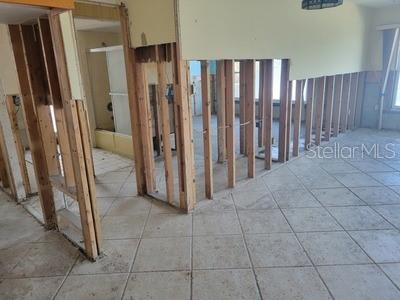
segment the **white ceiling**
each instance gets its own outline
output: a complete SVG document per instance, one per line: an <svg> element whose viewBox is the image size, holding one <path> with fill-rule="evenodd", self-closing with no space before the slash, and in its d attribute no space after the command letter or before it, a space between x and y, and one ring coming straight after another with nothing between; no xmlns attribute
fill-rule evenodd
<svg viewBox="0 0 400 300"><path fill-rule="evenodd" d="M0 23L9 24L18 24L33 20L39 17L48 13L47 9L30 6L24 5L10 4L0 3Z"/></svg>
<svg viewBox="0 0 400 300"><path fill-rule="evenodd" d="M393 5L400 5L400 0L343 0L346 1L350 1L355 3L361 5L378 8L381 7Z"/></svg>
<svg viewBox="0 0 400 300"><path fill-rule="evenodd" d="M108 21L92 19L76 18L74 18L75 28L77 30L95 31L106 32L119 32L121 28L120 26L120 22L116 21Z"/></svg>

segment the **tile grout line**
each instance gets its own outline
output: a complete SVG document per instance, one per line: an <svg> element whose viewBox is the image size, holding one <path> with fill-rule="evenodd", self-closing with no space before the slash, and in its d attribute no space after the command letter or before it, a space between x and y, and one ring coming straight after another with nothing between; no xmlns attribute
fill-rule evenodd
<svg viewBox="0 0 400 300"><path fill-rule="evenodd" d="M144 232L148 221L150 217L152 206L151 206L149 210L144 224L139 238L138 244L135 251L131 266L130 266L128 274L126 281L121 298L121 300L124 298L129 281L130 278L133 271L134 264L136 260L143 237Z"/></svg>
<svg viewBox="0 0 400 300"><path fill-rule="evenodd" d="M234 206L234 211L238 220L239 226L241 231L241 235L246 251L250 264L251 269L253 274L256 285L260 299L263 300L263 296L261 290L259 282L257 278L257 274L256 274L254 265L250 252L243 228L239 215L233 193L230 193L229 195L233 202Z"/></svg>
<svg viewBox="0 0 400 300"><path fill-rule="evenodd" d="M55 292L53 298L52 296L52 300L56 299L60 291L64 285L69 276L72 271L72 270L79 258L80 254L79 252L78 254L74 262L75 263L72 263L64 278L60 284L60 285L56 291Z"/></svg>
<svg viewBox="0 0 400 300"><path fill-rule="evenodd" d="M362 251L371 261L373 265L375 265L389 280L397 289L398 290L400 291L400 289L393 281L383 270L375 261L361 246L351 235L342 225L330 212L327 208L324 207L325 211L332 217L339 226L343 228L343 230L347 235ZM305 188L308 192L312 194L310 190L303 184ZM297 175L292 172L296 177L296 178L300 180L297 176ZM319 275L319 271L317 269L317 271ZM314 265L315 264L311 261L313 264ZM315 200L319 201L318 199ZM361 199L360 199L360 200L364 201ZM295 234L297 237L296 233Z"/></svg>
<svg viewBox="0 0 400 300"><path fill-rule="evenodd" d="M264 185L271 194L273 198L277 204L280 211L282 215L285 219L288 225L291 229L293 234L294 235L297 242L300 246L307 257L312 266L329 294L332 298L333 299L335 299L332 293L323 279L321 275L313 261L306 250L303 245L300 241L297 234L292 226L289 222L286 216L283 212L279 204L275 199L275 198L264 180L263 183ZM301 181L300 183L305 187L305 186ZM290 169L289 169L292 174L294 174ZM295 175L297 179L299 178Z"/></svg>

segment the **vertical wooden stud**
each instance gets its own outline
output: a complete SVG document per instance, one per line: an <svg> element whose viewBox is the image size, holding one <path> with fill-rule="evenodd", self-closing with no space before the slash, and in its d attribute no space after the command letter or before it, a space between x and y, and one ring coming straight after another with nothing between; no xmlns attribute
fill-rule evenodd
<svg viewBox="0 0 400 300"><path fill-rule="evenodd" d="M246 117L246 138L248 161L248 177L254 178L255 174L255 162L254 139L255 115L255 101L254 97L255 83L255 60L246 60L245 72L246 88L245 87Z"/></svg>
<svg viewBox="0 0 400 300"><path fill-rule="evenodd" d="M355 124L355 128L357 128L361 126L362 111L365 92L365 81L367 72L361 72L359 75L359 79L357 91L357 100L356 109Z"/></svg>
<svg viewBox="0 0 400 300"><path fill-rule="evenodd" d="M71 155L67 133L67 127L63 110L60 87L58 79L55 59L53 49L49 20L41 18L38 21L41 45L44 58L44 61L51 100L53 105L56 124L58 141L60 150L66 187L75 187L75 183L74 178Z"/></svg>
<svg viewBox="0 0 400 300"><path fill-rule="evenodd" d="M26 196L32 193L29 177L26 164L25 154L25 150L23 145L19 128L18 123L18 118L14 103L12 96L6 96L6 105L9 117L10 117L11 128L13 135L14 143L16 147L19 166L23 184Z"/></svg>
<svg viewBox="0 0 400 300"><path fill-rule="evenodd" d="M218 162L224 162L226 159L226 114L225 109L226 111L226 107L225 82L225 63L222 59L217 62L217 72L216 76L217 92L217 117L218 123L217 121L218 127Z"/></svg>
<svg viewBox="0 0 400 300"><path fill-rule="evenodd" d="M305 139L305 149L308 150L311 145L312 141L313 116L314 104L314 79L308 79L306 85L307 83L306 104L306 118Z"/></svg>
<svg viewBox="0 0 400 300"><path fill-rule="evenodd" d="M359 74L358 72L356 73L352 73L351 76L351 85L350 89L349 106L350 112L348 124L347 128L350 130L354 130L355 126L356 119L357 99L358 90L359 78Z"/></svg>
<svg viewBox="0 0 400 300"><path fill-rule="evenodd" d="M341 111L342 95L343 79L344 75L336 75L335 77L334 92L333 99L334 97L333 103L334 107L333 108L333 118L332 116L333 122L333 136L336 137L338 136L340 128Z"/></svg>
<svg viewBox="0 0 400 300"><path fill-rule="evenodd" d="M345 74L343 78L342 95L341 111L340 118L340 132L346 132L349 116L349 106L351 82L351 74Z"/></svg>
<svg viewBox="0 0 400 300"><path fill-rule="evenodd" d="M28 71L28 63L26 59L26 55L27 51L24 45L22 37L21 29L19 25L9 25L9 29L16 65L21 93L25 125L27 129L30 148L36 177L38 186L39 197L42 209L45 226L49 228L56 228L57 222L52 188L50 183L43 143L41 136L39 124L35 111L34 104L34 95L33 87L31 83L30 73Z"/></svg>
<svg viewBox="0 0 400 300"><path fill-rule="evenodd" d="M304 105L303 96L303 90L305 81L303 80L298 80L296 83L296 98L295 102L294 123L293 145L293 156L296 156L295 157L299 155L299 147L301 127L302 115L303 103Z"/></svg>
<svg viewBox="0 0 400 300"><path fill-rule="evenodd" d="M47 99L47 83L43 64L42 66L43 59L41 51L40 39L34 38L39 35L36 25L35 27L28 25L21 25L22 38L25 46L29 53L26 57L28 67L28 71L31 79L31 83L34 94L33 101L34 99L35 112L37 115L41 132L41 137L43 140L43 144L47 146L44 149L49 175L51 176L60 174L60 167L57 149L57 141L54 130L50 110Z"/></svg>
<svg viewBox="0 0 400 300"><path fill-rule="evenodd" d="M334 87L335 81L334 83L335 77L333 76L326 77L325 99L326 103L325 114L325 134L324 136L326 141L329 141L331 136L332 126L332 119L333 105Z"/></svg>
<svg viewBox="0 0 400 300"><path fill-rule="evenodd" d="M235 185L235 129L235 110L234 87L234 60L225 60L226 76L226 109L227 143L227 160L228 182L228 186L232 189Z"/></svg>
<svg viewBox="0 0 400 300"><path fill-rule="evenodd" d="M170 137L171 130L170 127L170 121L168 100L166 97L167 88L166 77L166 62L162 60L158 57L157 61L157 65L158 87L157 85L158 98L160 109L160 116L161 128L163 151L162 151L164 158L165 175L167 198L168 202L172 204L174 200L174 185L173 170L172 151Z"/></svg>
<svg viewBox="0 0 400 300"><path fill-rule="evenodd" d="M130 36L129 21L126 7L122 5L120 8L121 32L123 44L125 63L127 82L129 102L129 106L131 119L132 136L136 136L132 140L133 144L136 179L137 191L139 195L145 195L147 192L146 179L142 143L142 136L140 130L140 119L138 103L136 93L136 85L134 69L135 69L136 60L134 51L130 45Z"/></svg>
<svg viewBox="0 0 400 300"><path fill-rule="evenodd" d="M293 81L289 81L288 86L288 95L287 102L288 100L287 111L287 124L286 143L286 160L287 162L290 158L291 139L291 135L292 115L292 97Z"/></svg>
<svg viewBox="0 0 400 300"><path fill-rule="evenodd" d="M264 102L263 109L264 107L263 121L264 131L265 139L264 137L265 145L265 169L270 170L272 167L272 134L273 112L273 60L269 59L264 61L264 71L263 69L264 74L263 79L264 79L263 86L264 84L263 91L263 98Z"/></svg>
<svg viewBox="0 0 400 300"><path fill-rule="evenodd" d="M263 86L264 80L264 61L262 60L260 61L259 62L259 91L258 96L259 94L258 101L258 109L257 120L259 124L258 125L258 147L263 147L264 145L264 136L263 129L264 131L263 120L263 115L264 111L263 106L264 105L263 92L264 84Z"/></svg>
<svg viewBox="0 0 400 300"><path fill-rule="evenodd" d="M196 202L195 185L195 176L193 166L194 157L193 156L193 133L191 130L191 119L189 107L187 73L186 62L182 59L179 45L175 44L171 44L173 56L174 88L175 122L177 133L177 149L179 177L180 197L180 207L188 212L193 210Z"/></svg>
<svg viewBox="0 0 400 300"><path fill-rule="evenodd" d="M213 171L212 154L211 131L211 101L210 86L209 66L207 61L201 61L201 78L202 100L202 107L203 129L204 162L205 186L205 194L208 199L212 199L213 195Z"/></svg>
<svg viewBox="0 0 400 300"><path fill-rule="evenodd" d="M287 142L287 129L288 107L288 96L289 74L289 60L283 58L281 68L281 77L280 100L280 108L279 131L279 148L278 150L279 154L279 158L278 158L280 162L286 162Z"/></svg>
<svg viewBox="0 0 400 300"><path fill-rule="evenodd" d="M325 84L326 80L325 77L321 77L316 80L315 92L316 102L316 130L315 143L318 147L321 143L322 135L323 115L324 111L325 93Z"/></svg>
<svg viewBox="0 0 400 300"><path fill-rule="evenodd" d="M10 189L10 193L13 198L17 200L17 192L10 162L7 148L4 136L3 128L1 124L0 125L0 164L0 168L1 172L0 173L0 177L3 182L3 187L8 188Z"/></svg>
<svg viewBox="0 0 400 300"><path fill-rule="evenodd" d="M137 98L140 117L141 130L143 155L145 171L147 193L152 194L155 190L155 175L153 143L152 122L150 103L148 85L147 76L144 63L136 63L135 66L136 90L136 94Z"/></svg>
<svg viewBox="0 0 400 300"><path fill-rule="evenodd" d="M78 201L86 254L93 259L97 258L100 252L101 236L100 228L98 223L98 212L95 208L95 203L96 199L91 198L90 186L92 179L87 172L87 163L85 159L84 150L85 146L83 145L81 127L79 120L77 105L72 98L70 83L68 75L66 58L61 26L59 15L54 12L50 14L49 18L57 70L66 122L70 148L73 165L74 176Z"/></svg>
<svg viewBox="0 0 400 300"><path fill-rule="evenodd" d="M240 61L240 72L239 76L240 84L239 88L240 96L240 101L239 99L240 105L240 111L239 115L240 121L240 154L246 154L247 156L246 137L246 129L245 125L246 121L246 113L245 108L246 110L245 97L245 67L246 65L244 61Z"/></svg>

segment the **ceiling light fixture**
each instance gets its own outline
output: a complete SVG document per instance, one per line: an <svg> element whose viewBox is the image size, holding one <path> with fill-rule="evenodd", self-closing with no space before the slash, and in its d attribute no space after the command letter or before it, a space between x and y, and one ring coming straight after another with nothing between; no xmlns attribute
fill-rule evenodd
<svg viewBox="0 0 400 300"><path fill-rule="evenodd" d="M314 10L319 9L330 8L338 6L343 4L343 0L303 0L302 3L302 9L309 10Z"/></svg>

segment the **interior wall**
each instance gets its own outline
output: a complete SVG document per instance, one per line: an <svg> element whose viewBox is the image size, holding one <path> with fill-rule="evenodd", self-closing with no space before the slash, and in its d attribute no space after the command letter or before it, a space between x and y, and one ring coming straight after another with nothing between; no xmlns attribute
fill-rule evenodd
<svg viewBox="0 0 400 300"><path fill-rule="evenodd" d="M175 24L174 4L175 0L125 0L123 1L128 9L130 24L130 29L132 46L135 47L175 42L176 31Z"/></svg>
<svg viewBox="0 0 400 300"><path fill-rule="evenodd" d="M77 31L76 33L78 44L79 57L81 65L83 84L84 89L88 106L92 136L92 140L95 141L95 129L98 128L109 130L113 130L114 126L112 119L111 120L112 113L106 110L107 103L110 102L108 76L106 54L104 53L88 53L89 49L107 46L122 45L121 33L89 31Z"/></svg>
<svg viewBox="0 0 400 300"><path fill-rule="evenodd" d="M367 61L364 50L368 43L368 33L371 11L347 1L343 5L336 8L314 11L301 10L300 1L286 0L254 0L250 2L245 2L241 0L221 0L217 1L209 0L179 0L178 12L179 18L180 37L183 57L190 60L199 59L246 59L287 58L291 59L291 79L300 79L367 70Z"/></svg>

